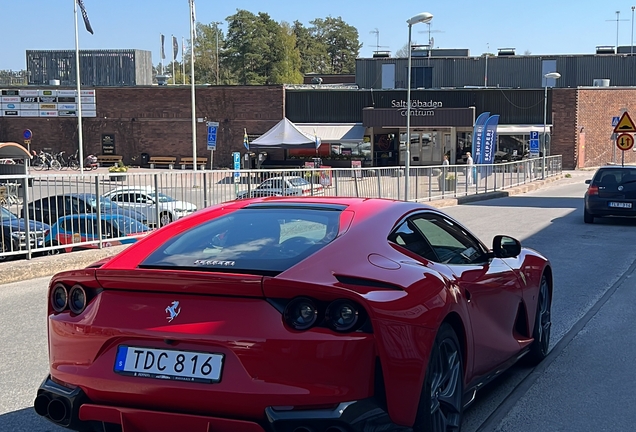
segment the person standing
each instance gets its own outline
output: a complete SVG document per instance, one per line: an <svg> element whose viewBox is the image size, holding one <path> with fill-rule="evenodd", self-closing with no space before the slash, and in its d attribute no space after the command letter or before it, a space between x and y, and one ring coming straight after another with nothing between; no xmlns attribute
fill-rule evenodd
<svg viewBox="0 0 636 432"><path fill-rule="evenodd" d="M467 185L472 185L473 183L473 165L474 165L472 157L470 152L466 152L466 166L467 164L466 173L466 181Z"/></svg>

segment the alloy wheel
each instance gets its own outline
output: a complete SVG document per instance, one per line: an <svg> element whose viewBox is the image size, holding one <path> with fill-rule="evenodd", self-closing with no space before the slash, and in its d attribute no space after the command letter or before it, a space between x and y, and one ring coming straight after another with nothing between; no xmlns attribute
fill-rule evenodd
<svg viewBox="0 0 636 432"><path fill-rule="evenodd" d="M544 276L541 283L539 295L538 314L539 325L537 329L538 331L539 345L543 353L547 354L549 348L551 321L551 304L548 283Z"/></svg>
<svg viewBox="0 0 636 432"><path fill-rule="evenodd" d="M430 409L432 432L450 432L459 431L461 426L462 378L461 355L458 347L453 339L447 338L441 342L431 365L431 405Z"/></svg>

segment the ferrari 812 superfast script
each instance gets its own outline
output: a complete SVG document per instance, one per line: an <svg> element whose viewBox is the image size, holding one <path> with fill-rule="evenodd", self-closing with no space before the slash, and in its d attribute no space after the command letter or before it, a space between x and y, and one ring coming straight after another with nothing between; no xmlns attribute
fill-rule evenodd
<svg viewBox="0 0 636 432"><path fill-rule="evenodd" d="M36 412L56 424L77 431L299 432L460 431L463 410L474 400L477 390L519 360L535 365L548 354L551 321L552 271L549 260L509 236L497 235L489 248L459 223L438 210L423 204L377 199L310 197L268 197L233 201L202 210L151 233L116 256L85 268L56 274L50 282L48 302L49 373L38 390L34 404Z"/></svg>

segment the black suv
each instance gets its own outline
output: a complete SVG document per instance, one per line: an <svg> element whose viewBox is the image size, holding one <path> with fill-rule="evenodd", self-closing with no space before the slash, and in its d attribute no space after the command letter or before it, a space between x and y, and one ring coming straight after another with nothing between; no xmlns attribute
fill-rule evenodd
<svg viewBox="0 0 636 432"><path fill-rule="evenodd" d="M598 169L593 178L585 181L589 186L585 194L584 219L584 223L593 223L595 217L614 216L636 216L636 166L606 166Z"/></svg>
<svg viewBox="0 0 636 432"><path fill-rule="evenodd" d="M4 254L10 252L23 251L27 250L27 238L26 221L19 218L4 207L0 206L0 262L7 260L12 256ZM49 231L49 226L43 223L35 221L29 221L29 242L32 250L43 247L45 238Z"/></svg>
<svg viewBox="0 0 636 432"><path fill-rule="evenodd" d="M29 203L28 206L29 219L40 221L52 225L61 217L77 214L97 213L97 196L94 194L82 193L84 194L69 194L53 196L42 198ZM118 206L107 197L99 196L100 212L104 214L117 214L127 216L137 220L144 224L148 224L144 215L131 209L125 209ZM22 215L24 218L25 212L23 207Z"/></svg>

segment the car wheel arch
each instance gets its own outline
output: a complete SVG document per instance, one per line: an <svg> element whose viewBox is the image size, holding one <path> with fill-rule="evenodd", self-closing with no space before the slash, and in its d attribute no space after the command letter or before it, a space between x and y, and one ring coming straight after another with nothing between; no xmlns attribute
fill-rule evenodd
<svg viewBox="0 0 636 432"><path fill-rule="evenodd" d="M461 347L464 371L465 375L468 363L468 342L465 325L460 315L456 311L451 311L444 319L440 325L440 328L445 323L449 324L452 328L457 336Z"/></svg>

